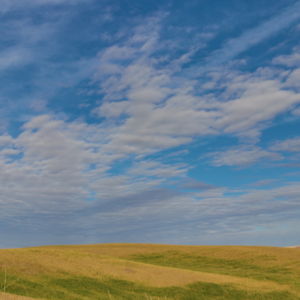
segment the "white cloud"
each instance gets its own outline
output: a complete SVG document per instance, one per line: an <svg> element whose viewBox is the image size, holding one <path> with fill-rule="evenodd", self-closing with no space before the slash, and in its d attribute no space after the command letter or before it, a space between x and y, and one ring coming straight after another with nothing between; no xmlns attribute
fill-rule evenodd
<svg viewBox="0 0 300 300"><path fill-rule="evenodd" d="M138 241L149 232L155 232L158 227L165 242L170 242L173 236L178 242L178 236L185 236L179 242L194 243L204 243L204 237L213 233L219 235L213 238L215 243L221 243L222 238L229 233L237 235L235 243L243 241L242 237L243 233L256 231L258 226L263 228L268 224L274 226L283 225L293 221L297 222L299 211L299 205L298 200L300 195L299 182L270 189L261 189L249 191L234 191L218 189L184 195L180 194L168 194L164 191L158 191L151 193L137 193L134 202L130 201L134 197L117 199L117 202L106 211L96 211L87 218L80 218L80 223L89 228L96 228L95 238L104 232L98 222L106 228L116 228L116 219L122 234L117 232L113 229L108 233L120 237L126 232L130 237L130 232L139 237L130 241ZM158 240L159 236L155 234L153 239ZM264 228L260 234L267 233ZM151 239L151 234L147 239ZM249 243L249 239L244 242Z"/></svg>
<svg viewBox="0 0 300 300"><path fill-rule="evenodd" d="M295 48L291 54L287 55L280 55L273 59L273 63L290 67L293 67L300 66L300 57L299 48Z"/></svg>
<svg viewBox="0 0 300 300"><path fill-rule="evenodd" d="M280 155L274 152L268 151L255 146L240 146L225 151L212 153L208 156L212 156L212 164L215 166L246 166L257 162L263 160L277 160L282 159Z"/></svg>
<svg viewBox="0 0 300 300"><path fill-rule="evenodd" d="M300 152L300 137L294 137L296 138L292 138L275 142L270 148L271 150L276 151L296 152Z"/></svg>
<svg viewBox="0 0 300 300"><path fill-rule="evenodd" d="M299 81L300 79L300 68L292 71L289 75L285 83L283 84L287 87L293 87L299 89L300 87Z"/></svg>
<svg viewBox="0 0 300 300"><path fill-rule="evenodd" d="M264 180L259 180L254 182L249 185L257 187L267 186L274 183L278 181L279 180L273 179L262 179Z"/></svg>
<svg viewBox="0 0 300 300"><path fill-rule="evenodd" d="M161 163L154 161L142 161L137 163L133 167L129 172L129 174L132 174L136 176L143 176L141 177L153 176L164 179L164 178L168 178L172 177L181 176L186 174L188 168L187 165L183 164L182 165L178 164L169 165Z"/></svg>
<svg viewBox="0 0 300 300"><path fill-rule="evenodd" d="M30 216L34 214L55 216L56 225L69 226L75 229L79 227L84 230L90 229L95 237L105 233L103 228L109 227L109 233L116 235L119 229L133 231L139 236L139 231L154 230L155 225L163 228L162 233L166 234L175 226L180 226L179 232L193 228L193 235L197 229L206 234L212 231L221 232L242 232L246 230L253 230L253 217L255 226L267 223L276 224L279 218L296 218L292 215L298 210L297 203L300 191L298 183L266 190L238 191L215 187L200 182L189 186L199 189L187 194L157 189L161 184L172 178L177 180L173 184L184 182L189 166L182 164L174 164L170 165L153 160L133 160L121 174L111 174L107 172L118 156L111 152L105 153L107 133L103 127L77 122L67 122L44 115L29 120L23 127L23 133L14 139L8 135L0 137L1 145L8 145L3 156L19 153L23 155L13 160L3 160L0 152L0 175L1 215L9 218ZM216 158L215 165L243 165L263 159L279 159L277 154L254 147L246 147L228 151ZM85 201L91 197L94 201ZM60 219L60 214L65 217ZM204 188L203 192L198 190Z"/></svg>
<svg viewBox="0 0 300 300"><path fill-rule="evenodd" d="M91 135L90 128L83 124L67 124L59 120L54 120L48 116L40 116L29 121L24 127L24 132L14 139L3 136L2 140L12 143L15 147L11 150L16 153L4 153L7 154L20 154L20 156L11 160L2 160L0 166L1 187L0 192L3 203L3 214L6 210L5 207L9 207L17 201L20 205L15 208L15 214L26 213L30 210L42 212L46 210L57 212L61 210L66 210L78 205L84 206L84 199L88 199L89 189L89 182L91 175L86 171L91 164L97 164L99 174L106 163L104 155L99 154L96 150L100 145L88 140Z"/></svg>
<svg viewBox="0 0 300 300"><path fill-rule="evenodd" d="M274 80L270 80L262 78L255 78L255 74L248 78L240 77L241 81L233 82L233 87L228 86L234 89L234 91L244 90L238 98L222 103L222 116L217 120L217 124L227 133L233 133L247 135L247 131L254 130L254 134L258 134L260 129L259 126L261 123L272 119L279 114L287 111L300 101L300 95L292 91L283 89L281 87L281 82Z"/></svg>
<svg viewBox="0 0 300 300"><path fill-rule="evenodd" d="M231 100L225 101L220 101L212 95L199 97L194 95L194 90L188 85L193 85L193 81L183 79L179 87L170 87L172 75L166 71L162 81L158 81L149 88L149 74L153 73L155 79L155 69L150 70L143 80L143 73L136 72L133 77L126 71L121 75L132 81L132 86L123 94L126 101L114 102L106 102L97 110L103 116L116 118L123 113L125 118L112 137L109 147L127 152L145 153L178 145L192 141L192 137L228 133L239 136L255 137L259 136L261 130L269 124L265 123L278 115L287 111L300 102L300 95L293 91L282 89L282 83L275 79L264 78L259 73L234 77L223 84L226 88L223 96ZM147 94L146 90L153 90L156 94ZM142 67L143 72L148 68ZM158 77L162 71L158 70ZM231 99L236 94L235 98Z"/></svg>
<svg viewBox="0 0 300 300"><path fill-rule="evenodd" d="M29 120L24 124L22 133L14 139L9 135L0 135L0 146L4 147L0 152L0 180L2 184L0 188L2 207L2 214L15 215L27 215L30 211L38 213L48 212L53 213L83 208L89 205L87 201L91 196L96 202L132 194L154 188L171 178L185 176L187 170L187 166L180 164L169 165L160 163L154 160L142 161L134 161L123 174L114 175L109 172L113 162L121 158L116 152L106 151L105 147L108 131L98 125L88 125L82 122L66 122L48 115L41 115Z"/></svg>
<svg viewBox="0 0 300 300"><path fill-rule="evenodd" d="M0 147L6 146L10 145L14 143L14 139L9 135L1 135L0 138Z"/></svg>
<svg viewBox="0 0 300 300"><path fill-rule="evenodd" d="M128 40L117 43L99 53L98 72L94 79L99 81L104 98L104 102L93 111L98 115L106 118L107 124L114 124L113 132L107 145L105 145L106 150L115 151L121 154L147 154L188 143L197 138L212 135L230 134L252 142L259 139L261 131L271 125L271 121L278 115L291 111L300 101L300 94L295 90L286 88L287 76L291 81L293 75L277 67L268 67L259 69L251 73L243 73L232 70L214 71L207 74L211 79L200 84L194 77L198 75L185 72L181 75L178 71L184 67L176 57L167 58L161 66L157 53L169 43L159 41L161 15L156 18L146 21L143 26L139 27ZM207 94L206 89L201 87L208 85L213 86L215 90L222 89L222 93L215 94L213 91ZM284 12L279 18L286 18L288 12ZM269 28L272 20L264 25ZM176 60L176 68L171 64ZM194 49L186 49L187 53ZM264 33L263 38L268 37Z"/></svg>
<svg viewBox="0 0 300 300"><path fill-rule="evenodd" d="M292 111L293 115L298 116L296 117L300 116L300 107L296 108Z"/></svg>

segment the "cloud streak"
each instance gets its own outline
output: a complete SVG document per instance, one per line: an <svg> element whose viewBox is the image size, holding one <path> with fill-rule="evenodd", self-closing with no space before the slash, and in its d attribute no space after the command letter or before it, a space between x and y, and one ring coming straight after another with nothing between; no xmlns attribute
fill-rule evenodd
<svg viewBox="0 0 300 300"><path fill-rule="evenodd" d="M284 9L284 11L259 25L245 32L240 36L236 38L231 39L225 43L221 49L215 51L212 55L207 58L207 62L208 66L212 67L216 67L221 64L225 63L236 57L240 54L246 51L252 47L269 38L288 27L300 19L300 3L298 0L296 3Z"/></svg>
<svg viewBox="0 0 300 300"><path fill-rule="evenodd" d="M26 9L30 8L39 7L47 5L64 5L64 4L68 5L72 5L77 4L83 0L25 0L21 1L15 0L1 0L0 3L0 12L3 13L7 13L16 10L18 10L26 8ZM88 0L84 2L90 2L94 0L92 0Z"/></svg>

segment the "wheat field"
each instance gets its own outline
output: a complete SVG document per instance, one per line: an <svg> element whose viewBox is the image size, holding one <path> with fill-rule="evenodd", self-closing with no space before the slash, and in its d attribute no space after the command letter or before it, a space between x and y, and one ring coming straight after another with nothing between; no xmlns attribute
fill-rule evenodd
<svg viewBox="0 0 300 300"><path fill-rule="evenodd" d="M14 300L45 299L68 299L73 300L96 299L269 299L300 299L300 248L231 246L186 246L135 244L101 244L97 245L55 246L0 250L0 284L1 288L0 299Z"/></svg>

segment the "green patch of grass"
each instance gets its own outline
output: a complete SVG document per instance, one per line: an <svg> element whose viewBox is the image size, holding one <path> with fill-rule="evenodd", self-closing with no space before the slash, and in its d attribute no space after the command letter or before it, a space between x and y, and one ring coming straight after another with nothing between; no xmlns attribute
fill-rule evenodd
<svg viewBox="0 0 300 300"><path fill-rule="evenodd" d="M182 287L176 287L158 288L148 287L128 281L106 278L100 279L78 276L67 275L59 277L45 277L32 280L9 277L11 284L7 290L10 293L38 298L68 300L101 299L128 300L151 299L198 300L214 299L231 300L297 300L294 296L287 292L281 292L259 293L251 292L234 288L233 286L208 283L197 283Z"/></svg>
<svg viewBox="0 0 300 300"><path fill-rule="evenodd" d="M49 286L47 280L35 279L29 279L18 276L9 275L7 279L8 283L6 290L9 293L18 295L31 297L38 298L44 298L46 294L52 296L48 299L66 299L67 293L63 290L57 289L53 289L53 287ZM79 299L81 298L76 298Z"/></svg>

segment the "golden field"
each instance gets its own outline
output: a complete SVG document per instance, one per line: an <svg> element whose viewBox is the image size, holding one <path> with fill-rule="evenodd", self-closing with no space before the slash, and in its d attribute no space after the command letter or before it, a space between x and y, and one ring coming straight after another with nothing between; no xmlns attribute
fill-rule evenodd
<svg viewBox="0 0 300 300"><path fill-rule="evenodd" d="M68 299L72 300L91 299L275 299L300 299L300 248L233 246L186 246L135 244L100 244L99 245L53 246L0 250L0 284L2 293L0 299L14 300L47 299Z"/></svg>

